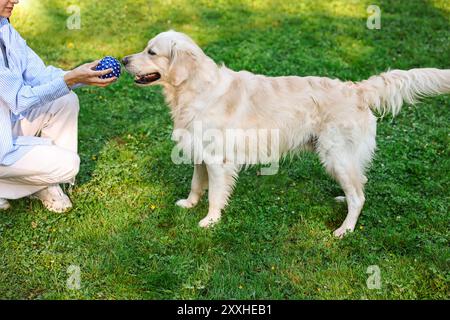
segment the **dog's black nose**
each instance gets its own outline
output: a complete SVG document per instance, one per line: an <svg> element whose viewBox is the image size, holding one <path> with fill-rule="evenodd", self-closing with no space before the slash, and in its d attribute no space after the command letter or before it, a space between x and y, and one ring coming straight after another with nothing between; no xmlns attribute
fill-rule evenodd
<svg viewBox="0 0 450 320"><path fill-rule="evenodd" d="M125 67L127 65L129 61L128 57L124 57L122 60L122 63Z"/></svg>

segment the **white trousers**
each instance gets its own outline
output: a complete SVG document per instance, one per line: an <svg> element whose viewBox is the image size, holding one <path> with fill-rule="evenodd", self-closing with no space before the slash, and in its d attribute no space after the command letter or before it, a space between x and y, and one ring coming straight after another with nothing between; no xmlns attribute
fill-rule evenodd
<svg viewBox="0 0 450 320"><path fill-rule="evenodd" d="M37 145L11 166L0 166L0 198L11 199L17 199L28 196L51 185L62 183L73 183L79 169L80 161L77 151L77 139L79 104L78 98L75 93L71 93L41 107L36 108L29 112L24 119L16 122L13 128L13 134L17 136L37 136L49 138L53 141L54 145Z"/></svg>

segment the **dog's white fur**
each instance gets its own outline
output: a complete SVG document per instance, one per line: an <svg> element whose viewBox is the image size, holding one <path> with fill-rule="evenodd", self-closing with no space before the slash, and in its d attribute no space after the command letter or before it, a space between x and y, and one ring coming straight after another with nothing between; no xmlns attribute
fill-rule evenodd
<svg viewBox="0 0 450 320"><path fill-rule="evenodd" d="M280 150L282 154L304 148L316 150L327 171L340 183L346 197L337 197L348 204L348 214L342 225L333 234L341 238L347 231L353 231L365 200L363 189L367 180L364 173L372 158L375 149L376 119L371 110L384 114L389 112L395 115L399 112L403 102L414 103L419 97L450 92L450 71L428 68L405 71L393 70L357 83L321 77L269 77L244 71L236 72L224 66L219 66L202 51L193 40L184 34L169 30L151 39L143 52L129 56L126 68L131 74L140 75L157 72L162 76L150 85L162 85L174 122L174 129L182 128L192 131L194 121L200 121L205 129L213 128L223 131L229 128L247 129L252 128L280 129ZM200 222L200 226L207 227L218 221L231 193L241 166L223 159L221 164L195 164L190 193L187 199L179 200L176 205L186 208L194 208L207 188L209 193L209 210L207 216ZM192 146L181 146L189 150ZM152 56L147 52L152 49Z"/></svg>

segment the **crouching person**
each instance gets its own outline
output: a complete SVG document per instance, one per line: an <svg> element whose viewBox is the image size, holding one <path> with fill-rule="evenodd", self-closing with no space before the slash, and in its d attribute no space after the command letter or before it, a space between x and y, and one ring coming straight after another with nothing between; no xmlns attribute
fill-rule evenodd
<svg viewBox="0 0 450 320"><path fill-rule="evenodd" d="M63 183L73 183L79 170L80 160L77 151L77 124L79 109L79 101L72 88L79 85L92 85L104 87L114 82L116 78L102 79L98 77L109 73L113 70L93 71L98 61L83 65L69 72L51 66L46 67L40 58L27 45L17 32L10 24L8 19L18 1L0 0L0 209L6 209L10 207L9 199L17 199L30 196L39 199L48 210L55 212L64 212L72 208L72 204L59 185Z"/></svg>
<svg viewBox="0 0 450 320"><path fill-rule="evenodd" d="M79 169L80 162L77 152L77 120L79 108L77 96L73 93L68 93L62 97L21 114L22 119L9 119L16 116L9 112L2 102L0 113L0 135L1 139L0 148L3 159L0 168L0 207L6 210L9 206L7 199L17 199L30 196L40 199L48 210L56 212L63 212L69 210L72 206L71 201L63 192L59 184L64 183L73 183ZM8 119L10 123L9 129L7 123Z"/></svg>

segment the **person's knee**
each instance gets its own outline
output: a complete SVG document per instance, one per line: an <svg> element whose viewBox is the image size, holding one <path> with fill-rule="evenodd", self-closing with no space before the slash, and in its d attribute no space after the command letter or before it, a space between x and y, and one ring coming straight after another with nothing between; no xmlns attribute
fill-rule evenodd
<svg viewBox="0 0 450 320"><path fill-rule="evenodd" d="M68 113L78 115L79 111L79 101L78 97L75 93L71 91L71 92L62 97L55 101L53 108L54 112L63 113Z"/></svg>
<svg viewBox="0 0 450 320"><path fill-rule="evenodd" d="M58 166L49 176L49 182L53 184L71 182L75 178L79 171L80 167L80 158L76 153L68 152L61 156L59 160Z"/></svg>
<svg viewBox="0 0 450 320"><path fill-rule="evenodd" d="M70 110L78 114L79 110L79 99L77 95L72 91L70 93L66 95L66 99L67 99L66 105L70 108Z"/></svg>
<svg viewBox="0 0 450 320"><path fill-rule="evenodd" d="M70 177L74 177L79 173L80 167L80 159L78 155L75 152L71 158L70 166L69 164L68 169L68 174Z"/></svg>
<svg viewBox="0 0 450 320"><path fill-rule="evenodd" d="M80 167L80 160L79 156L75 153L71 153L71 154L63 165L63 176L67 179L62 179L68 181L74 178L78 174Z"/></svg>

